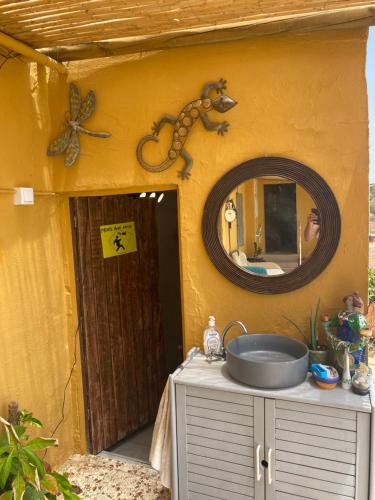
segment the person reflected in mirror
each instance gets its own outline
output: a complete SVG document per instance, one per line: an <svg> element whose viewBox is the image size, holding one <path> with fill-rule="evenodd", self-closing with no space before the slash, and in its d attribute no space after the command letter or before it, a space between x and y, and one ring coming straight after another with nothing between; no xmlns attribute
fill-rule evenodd
<svg viewBox="0 0 375 500"><path fill-rule="evenodd" d="M316 208L312 208L307 218L307 223L304 232L304 241L309 242L315 239L319 238L320 230L320 218L318 210Z"/></svg>

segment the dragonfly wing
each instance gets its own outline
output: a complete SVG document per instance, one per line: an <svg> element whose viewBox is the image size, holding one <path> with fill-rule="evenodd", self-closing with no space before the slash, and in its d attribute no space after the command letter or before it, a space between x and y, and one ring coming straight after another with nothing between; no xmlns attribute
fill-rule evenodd
<svg viewBox="0 0 375 500"><path fill-rule="evenodd" d="M48 145L47 154L49 156L54 156L58 155L62 153L67 149L72 133L72 130L73 129L69 128L67 130L56 139Z"/></svg>
<svg viewBox="0 0 375 500"><path fill-rule="evenodd" d="M89 118L92 114L95 108L96 102L95 94L94 91L90 90L86 97L83 101L80 110L77 120L80 124L81 123Z"/></svg>
<svg viewBox="0 0 375 500"><path fill-rule="evenodd" d="M72 133L70 142L66 150L64 165L68 167L72 166L73 164L76 160L79 154L80 150L80 145L78 133L74 130Z"/></svg>
<svg viewBox="0 0 375 500"><path fill-rule="evenodd" d="M71 83L70 86L70 119L74 121L77 119L81 106L81 98L79 90L77 86L73 83Z"/></svg>

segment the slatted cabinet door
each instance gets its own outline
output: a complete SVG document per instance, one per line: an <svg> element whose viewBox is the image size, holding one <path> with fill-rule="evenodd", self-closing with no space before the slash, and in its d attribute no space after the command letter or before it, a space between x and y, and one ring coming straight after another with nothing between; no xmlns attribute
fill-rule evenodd
<svg viewBox="0 0 375 500"><path fill-rule="evenodd" d="M278 400L265 400L265 453L270 462L271 473L266 479L266 500L368 500L369 435L370 415L363 413L324 406Z"/></svg>
<svg viewBox="0 0 375 500"><path fill-rule="evenodd" d="M255 452L258 445L259 460L263 460L264 420L264 399L246 395L177 384L176 390L179 488L178 499L183 500L264 500L263 474L259 474L256 482Z"/></svg>

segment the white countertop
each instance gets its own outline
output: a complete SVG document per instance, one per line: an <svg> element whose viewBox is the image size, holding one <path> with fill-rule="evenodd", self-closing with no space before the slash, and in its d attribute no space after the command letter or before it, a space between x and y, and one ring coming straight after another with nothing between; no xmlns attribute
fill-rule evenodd
<svg viewBox="0 0 375 500"><path fill-rule="evenodd" d="M355 394L350 390L344 390L338 385L334 390L327 390L319 388L308 376L305 382L298 386L286 389L258 389L240 383L234 380L229 374L226 367L226 362L222 361L216 361L209 363L206 359L204 355L199 353L194 356L190 361L184 363L184 369L174 377L174 383L221 390L231 392L241 393L275 399L280 399L327 406L364 412L371 412L372 408L369 394L366 396L360 396Z"/></svg>

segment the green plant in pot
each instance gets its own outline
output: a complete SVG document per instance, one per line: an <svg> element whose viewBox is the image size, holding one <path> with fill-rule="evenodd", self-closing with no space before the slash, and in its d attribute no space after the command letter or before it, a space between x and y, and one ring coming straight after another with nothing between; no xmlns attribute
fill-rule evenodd
<svg viewBox="0 0 375 500"><path fill-rule="evenodd" d="M58 444L57 439L38 437L31 439L26 434L28 426L42 427L41 422L33 417L31 413L25 410L18 413L19 424L11 424L0 416L0 422L5 429L0 435L0 500L51 500L59 498L67 500L79 500L79 496L74 493L74 487L65 476L55 471L51 471L49 465L40 457L40 453Z"/></svg>
<svg viewBox="0 0 375 500"><path fill-rule="evenodd" d="M321 346L319 343L319 322L320 300L318 300L315 311L311 311L309 319L309 333L306 333L304 328L299 325L294 321L286 316L282 316L288 321L296 328L298 332L301 336L309 349L309 371L311 366L311 365L315 363L328 364L329 358L329 352L326 346Z"/></svg>
<svg viewBox="0 0 375 500"><path fill-rule="evenodd" d="M263 250L259 245L257 242L253 242L254 250L253 254L253 258L255 259L260 257L263 251Z"/></svg>
<svg viewBox="0 0 375 500"><path fill-rule="evenodd" d="M255 240L253 243L253 248L254 248L252 257L247 258L251 262L257 262L265 260L261 257L263 250L261 246L260 245L262 238L262 225L259 225L255 234Z"/></svg>

